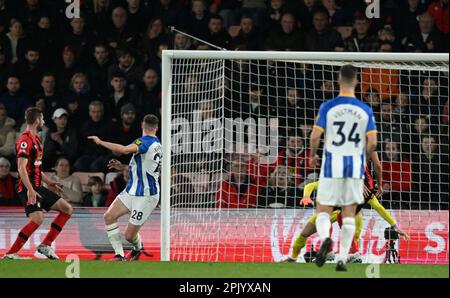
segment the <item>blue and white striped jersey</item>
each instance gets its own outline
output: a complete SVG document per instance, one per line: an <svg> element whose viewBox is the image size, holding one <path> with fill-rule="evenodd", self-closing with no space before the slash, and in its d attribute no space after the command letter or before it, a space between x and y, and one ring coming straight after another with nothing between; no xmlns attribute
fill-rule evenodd
<svg viewBox="0 0 450 298"><path fill-rule="evenodd" d="M372 109L368 105L353 97L340 96L322 104L319 110L319 114L316 121L315 127L325 131L324 148L320 177L331 178L350 178L363 179L365 174L366 134L372 133L376 133L376 127Z"/></svg>
<svg viewBox="0 0 450 298"><path fill-rule="evenodd" d="M128 194L136 196L151 196L159 194L159 182L158 182L160 174L162 153L162 147L159 139L155 136L146 135L134 141L138 148L137 152L135 152L129 163L129 179L125 189Z"/></svg>

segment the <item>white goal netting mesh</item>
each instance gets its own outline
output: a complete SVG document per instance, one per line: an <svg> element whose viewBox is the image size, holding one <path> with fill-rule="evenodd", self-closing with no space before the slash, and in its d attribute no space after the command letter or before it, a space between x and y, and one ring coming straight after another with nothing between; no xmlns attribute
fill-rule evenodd
<svg viewBox="0 0 450 298"><path fill-rule="evenodd" d="M309 135L320 104L338 95L337 74L341 65L351 63L359 68L359 84L357 96L374 109L379 135L379 154L383 167L383 186L385 192L379 201L392 215L401 229L410 234L410 241L400 240L396 243L402 262L419 263L448 263L448 62L411 63L308 61L229 60L223 59L172 59L171 98L172 102L171 165L170 260L201 261L279 261L291 253L294 240L314 211L313 206L303 207L300 203L305 185L318 179L320 168L309 164ZM385 256L386 246L383 230L390 225L369 207L363 209L363 224L358 246L364 262L382 262ZM299 262L304 261L303 255L318 246L318 239L314 234L300 253ZM340 230L335 224L332 237L337 241Z"/></svg>

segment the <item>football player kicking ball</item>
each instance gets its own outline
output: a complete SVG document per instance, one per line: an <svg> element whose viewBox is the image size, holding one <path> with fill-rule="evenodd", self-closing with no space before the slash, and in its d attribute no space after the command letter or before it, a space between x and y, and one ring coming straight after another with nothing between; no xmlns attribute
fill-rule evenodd
<svg viewBox="0 0 450 298"><path fill-rule="evenodd" d="M160 142L156 135L158 129L159 121L157 117L153 115L145 115L142 125L143 136L127 146L103 141L96 136L87 137L92 140L98 145L102 146L120 155L133 154L129 164L129 180L124 190L118 195L104 215L108 238L115 252L113 260L118 261L128 260L129 261L138 259L143 249L142 241L139 232L141 227L149 217L159 201L159 181L162 153L162 147ZM120 217L131 212L131 215L125 233L125 239L133 245L131 252L125 257L121 240L119 227L117 222ZM125 166L116 160L111 160L108 167L120 170Z"/></svg>
<svg viewBox="0 0 450 298"><path fill-rule="evenodd" d="M25 118L27 125L27 129L19 138L16 145L17 159L19 178L17 187L19 197L25 208L26 215L30 220L20 231L15 241L4 257L6 259L25 259L17 254L30 237L37 229L42 224L44 217L43 209L47 211L54 210L59 212L51 224L50 230L41 244L37 247L37 251L45 256L49 259L60 259L50 246L60 233L72 214L72 208L69 203L56 194L62 191L61 187L54 181L50 180L42 171L43 146L38 135L37 135L45 123L42 112L36 108L32 107L25 110ZM43 187L42 182L46 183L49 188Z"/></svg>

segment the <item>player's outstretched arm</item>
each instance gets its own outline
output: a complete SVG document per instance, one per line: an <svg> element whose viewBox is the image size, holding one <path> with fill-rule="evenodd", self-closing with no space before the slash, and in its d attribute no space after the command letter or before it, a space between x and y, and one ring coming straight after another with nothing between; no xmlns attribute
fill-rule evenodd
<svg viewBox="0 0 450 298"><path fill-rule="evenodd" d="M409 235L401 230L398 226L395 220L390 213L390 212L385 209L379 201L373 194L371 200L369 200L369 204L385 221L389 223L389 225L395 229L405 240L409 240Z"/></svg>
<svg viewBox="0 0 450 298"><path fill-rule="evenodd" d="M99 138L96 136L90 136L87 138L93 141L98 145L102 146L114 152L115 153L122 155L126 155L131 153L135 153L139 150L136 144L131 144L127 146L126 146L119 144L103 141Z"/></svg>

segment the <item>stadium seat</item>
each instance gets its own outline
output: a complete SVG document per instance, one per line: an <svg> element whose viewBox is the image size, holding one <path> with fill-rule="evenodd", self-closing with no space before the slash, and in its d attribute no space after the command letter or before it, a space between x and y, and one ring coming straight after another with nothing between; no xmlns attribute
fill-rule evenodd
<svg viewBox="0 0 450 298"><path fill-rule="evenodd" d="M89 191L88 182L89 178L93 176L95 176L100 177L103 181L105 180L105 176L104 173L98 172L74 172L73 175L78 177L80 180L82 185L83 191L83 192L87 192Z"/></svg>
<svg viewBox="0 0 450 298"><path fill-rule="evenodd" d="M229 35L233 38L239 35L239 32L241 28L240 26L230 26L228 30Z"/></svg>

